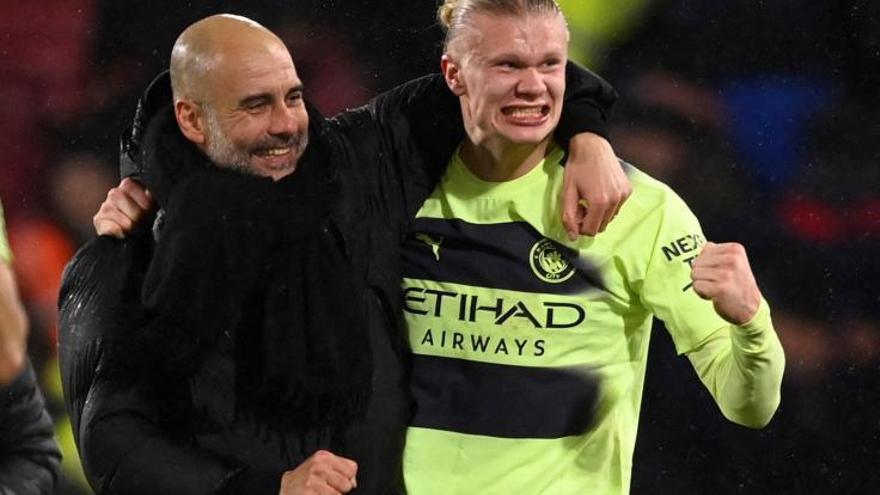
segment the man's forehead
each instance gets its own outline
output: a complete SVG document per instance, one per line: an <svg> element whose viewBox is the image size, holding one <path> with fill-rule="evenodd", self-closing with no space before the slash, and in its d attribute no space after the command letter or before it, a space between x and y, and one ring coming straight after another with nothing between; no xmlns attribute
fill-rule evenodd
<svg viewBox="0 0 880 495"><path fill-rule="evenodd" d="M568 34L564 21L561 17L549 14L527 14L523 16L483 14L474 16L474 31L470 40L472 53L479 58L493 58L497 56L534 55L563 55L567 52Z"/></svg>
<svg viewBox="0 0 880 495"><path fill-rule="evenodd" d="M280 90L286 91L301 84L294 65L287 53L259 51L255 53L231 53L226 55L211 76L216 87L231 96L238 97L244 94L268 92L274 92Z"/></svg>

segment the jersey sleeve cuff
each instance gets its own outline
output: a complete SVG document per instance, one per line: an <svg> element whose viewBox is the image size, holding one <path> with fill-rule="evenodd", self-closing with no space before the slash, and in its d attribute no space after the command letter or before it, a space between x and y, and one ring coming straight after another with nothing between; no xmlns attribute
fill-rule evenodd
<svg viewBox="0 0 880 495"><path fill-rule="evenodd" d="M746 333L751 333L762 332L768 329L772 329L772 324L769 306L766 300L762 296L758 309L752 319L742 325L738 326Z"/></svg>
<svg viewBox="0 0 880 495"><path fill-rule="evenodd" d="M771 318L769 306L765 299L762 298L758 310L751 320L742 325L734 326L732 334L734 345L746 352L752 353L761 352L768 344L767 334L774 332Z"/></svg>

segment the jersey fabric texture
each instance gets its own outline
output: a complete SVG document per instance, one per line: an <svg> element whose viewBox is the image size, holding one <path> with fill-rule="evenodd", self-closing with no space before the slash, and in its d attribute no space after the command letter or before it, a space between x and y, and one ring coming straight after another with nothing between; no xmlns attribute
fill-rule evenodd
<svg viewBox="0 0 880 495"><path fill-rule="evenodd" d="M407 436L403 466L408 494L522 494L628 493L652 318L664 320L679 353L689 352L718 330L730 326L691 289L690 265L705 240L697 219L672 189L625 164L634 192L602 235L569 241L562 226L557 202L563 181L562 151L554 147L544 160L526 174L510 182L486 182L473 175L456 154L443 179L419 211L413 232L406 241L403 285L409 338L414 352L412 386L416 412Z"/></svg>

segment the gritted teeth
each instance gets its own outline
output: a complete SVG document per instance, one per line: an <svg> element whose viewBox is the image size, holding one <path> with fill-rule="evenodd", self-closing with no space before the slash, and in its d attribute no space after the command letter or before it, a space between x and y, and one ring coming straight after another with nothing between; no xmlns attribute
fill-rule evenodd
<svg viewBox="0 0 880 495"><path fill-rule="evenodd" d="M541 106L516 106L506 107L502 110L504 114L515 118L531 118L543 116L549 113L549 106L545 105Z"/></svg>

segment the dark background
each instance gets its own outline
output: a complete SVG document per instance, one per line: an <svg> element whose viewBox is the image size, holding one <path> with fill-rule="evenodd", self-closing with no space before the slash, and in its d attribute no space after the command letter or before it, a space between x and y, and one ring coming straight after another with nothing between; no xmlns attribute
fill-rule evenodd
<svg viewBox="0 0 880 495"><path fill-rule="evenodd" d="M654 334L633 473L633 493L880 494L880 319L878 291L880 228L880 1L812 0L563 0L571 25L573 54L612 82L622 94L612 128L612 142L619 155L673 186L696 211L710 240L743 242L747 248L788 358L782 404L769 428L754 432L725 422L685 358L677 357L666 332L659 326ZM117 139L147 81L166 65L175 36L190 23L211 13L228 12L249 16L271 28L288 43L309 96L328 115L363 102L378 91L438 68L441 32L434 20L435 1L220 1L0 0L0 189L16 259L15 266L32 321L30 355L41 369L66 456L62 494L87 493L62 407L55 352L55 306L61 269L76 248L92 235L91 218L109 188L119 181L116 170Z"/></svg>

